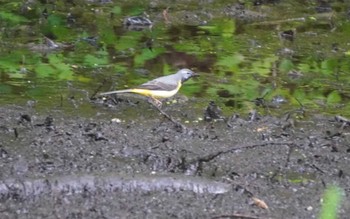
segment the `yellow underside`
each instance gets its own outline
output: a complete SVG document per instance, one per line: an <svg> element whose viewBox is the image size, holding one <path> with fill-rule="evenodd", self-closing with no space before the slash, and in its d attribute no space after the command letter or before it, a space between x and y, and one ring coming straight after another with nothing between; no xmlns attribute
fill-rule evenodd
<svg viewBox="0 0 350 219"><path fill-rule="evenodd" d="M130 92L136 93L142 95L154 98L168 98L176 94L179 90L181 86L181 81L179 81L178 86L177 85L176 89L170 91L154 90L140 89L134 88L136 89L131 89Z"/></svg>

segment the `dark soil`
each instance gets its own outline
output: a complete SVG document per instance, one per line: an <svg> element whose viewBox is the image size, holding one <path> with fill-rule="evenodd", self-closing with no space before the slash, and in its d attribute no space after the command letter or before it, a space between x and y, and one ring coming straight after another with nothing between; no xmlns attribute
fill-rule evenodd
<svg viewBox="0 0 350 219"><path fill-rule="evenodd" d="M145 103L128 104L124 102L117 107L106 111L104 106L96 106L96 116L87 119L77 115L68 117L63 111L55 110L46 113L23 107L0 107L0 219L11 218L317 218L320 212L322 195L327 187L334 184L345 190L345 195L339 211L340 218L346 218L350 213L348 193L350 187L349 170L350 137L348 123L329 117L317 115L294 120L292 115L279 118L270 116L234 116L224 119L210 112L205 113L205 121L196 121L199 116L203 118L204 113L199 114L187 103L178 103L164 106L163 111L187 128L182 128L175 124ZM216 117L217 121L211 120L210 116Z"/></svg>

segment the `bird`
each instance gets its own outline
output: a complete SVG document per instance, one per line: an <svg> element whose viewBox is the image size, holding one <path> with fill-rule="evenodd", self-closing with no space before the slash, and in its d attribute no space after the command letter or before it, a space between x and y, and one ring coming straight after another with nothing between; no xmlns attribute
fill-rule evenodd
<svg viewBox="0 0 350 219"><path fill-rule="evenodd" d="M175 95L179 90L184 82L188 80L192 77L199 75L189 69L185 68L178 71L177 73L157 78L142 84L134 88L128 89L120 90L105 92L98 94L103 96L105 95L125 93L135 93L141 95L147 96L148 97L155 102L158 107L161 107L162 103L159 99L169 98Z"/></svg>

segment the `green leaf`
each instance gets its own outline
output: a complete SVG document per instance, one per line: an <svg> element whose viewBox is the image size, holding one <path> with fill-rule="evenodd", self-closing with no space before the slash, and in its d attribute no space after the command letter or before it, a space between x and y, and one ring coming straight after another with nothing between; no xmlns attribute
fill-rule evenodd
<svg viewBox="0 0 350 219"><path fill-rule="evenodd" d="M62 24L63 23L64 23L62 18L60 16L53 14L51 14L48 18L47 20L49 25L52 26L57 26Z"/></svg>
<svg viewBox="0 0 350 219"><path fill-rule="evenodd" d="M293 94L293 97L297 99L296 101L295 99L296 104L298 99L299 102L300 101L301 103L304 102L305 97L306 99L305 88L299 88L295 90Z"/></svg>
<svg viewBox="0 0 350 219"><path fill-rule="evenodd" d="M0 19L5 20L12 23L17 24L25 22L28 22L28 20L24 17L11 13L3 11L0 11Z"/></svg>
<svg viewBox="0 0 350 219"><path fill-rule="evenodd" d="M309 64L305 63L301 63L298 65L298 69L302 72L306 72L305 73L310 71L311 68Z"/></svg>
<svg viewBox="0 0 350 219"><path fill-rule="evenodd" d="M48 56L49 62L50 63L39 63L34 69L37 75L37 77L45 78L46 77L53 77L60 80L72 80L73 78L73 72L68 64L64 63L63 60L63 55L58 55L52 54Z"/></svg>
<svg viewBox="0 0 350 219"><path fill-rule="evenodd" d="M185 41L187 42L182 42L174 45L174 47L176 50L177 51L192 53L196 53L194 54L200 53L200 52L202 48L199 46L197 41Z"/></svg>
<svg viewBox="0 0 350 219"><path fill-rule="evenodd" d="M37 77L42 78L49 77L50 75L54 75L55 71L56 72L54 68L51 65L47 64L41 64L37 66L34 69L34 70L36 73Z"/></svg>
<svg viewBox="0 0 350 219"><path fill-rule="evenodd" d="M333 186L328 188L327 188L323 196L323 203L320 216L320 219L336 219L337 217L337 211L340 206L343 195L343 191L339 187Z"/></svg>
<svg viewBox="0 0 350 219"><path fill-rule="evenodd" d="M342 99L342 98L338 91L335 91L331 92L329 95L328 93L327 100L327 104L331 104L329 105L333 104L340 103Z"/></svg>
<svg viewBox="0 0 350 219"><path fill-rule="evenodd" d="M126 72L127 70L126 64L120 63L115 65L114 64L114 68L116 72Z"/></svg>
<svg viewBox="0 0 350 219"><path fill-rule="evenodd" d="M279 67L280 71L285 73L286 72L287 72L293 69L294 67L294 65L292 61L288 59L283 59L280 64Z"/></svg>
<svg viewBox="0 0 350 219"><path fill-rule="evenodd" d="M84 63L89 66L94 67L92 66L104 65L108 64L108 57L106 56L102 56L98 57L90 54L86 54L88 55L85 55L84 59Z"/></svg>
<svg viewBox="0 0 350 219"><path fill-rule="evenodd" d="M126 13L130 16L137 16L145 12L145 8L140 5L140 3L138 4L134 4L133 7L129 8L128 7L129 11Z"/></svg>
<svg viewBox="0 0 350 219"><path fill-rule="evenodd" d="M205 30L209 31L212 35L220 35L223 37L228 38L232 38L235 32L235 21L232 19L228 19L230 20L221 20L213 23L215 23L215 24L211 26L199 26L199 28Z"/></svg>
<svg viewBox="0 0 350 219"><path fill-rule="evenodd" d="M12 89L11 86L10 86L6 84L0 84L0 94L7 93L11 93Z"/></svg>
<svg viewBox="0 0 350 219"><path fill-rule="evenodd" d="M235 23L234 19L231 19L227 20L221 23L222 24L218 27L221 29L222 35L223 37L228 38L232 38L234 34L235 30Z"/></svg>
<svg viewBox="0 0 350 219"><path fill-rule="evenodd" d="M20 74L16 76L13 77L21 77L26 74L19 73L19 72L21 68L22 67L29 68L31 63L37 63L38 57L38 56L31 54L26 53L29 51L21 50L15 50L11 52L6 54L1 54L0 57L0 71L3 70L7 72L12 77L13 74L18 73ZM20 63L25 63L23 64Z"/></svg>
<svg viewBox="0 0 350 219"><path fill-rule="evenodd" d="M136 32L135 33L128 35L121 36L115 44L116 44L115 46L117 50L123 50L135 48L138 44L138 40L143 36L140 33Z"/></svg>
<svg viewBox="0 0 350 219"><path fill-rule="evenodd" d="M331 75L331 74L335 73L335 71L338 65L338 60L334 59L330 59L323 61L321 64L322 73L327 75Z"/></svg>
<svg viewBox="0 0 350 219"><path fill-rule="evenodd" d="M271 70L272 64L278 60L278 57L274 55L270 55L272 56L267 56L266 58L258 60L254 62L252 62L252 65L251 72L256 73L257 73L262 76L268 76L271 72Z"/></svg>
<svg viewBox="0 0 350 219"><path fill-rule="evenodd" d="M122 10L120 6L114 6L111 11L113 13L118 15L121 14Z"/></svg>
<svg viewBox="0 0 350 219"><path fill-rule="evenodd" d="M0 69L5 70L9 72L16 72L19 68L20 67L18 63L13 62L14 60L10 61L12 60L8 60L4 59L8 57L2 57L4 58L0 59Z"/></svg>
<svg viewBox="0 0 350 219"><path fill-rule="evenodd" d="M134 60L135 66L140 67L142 67L147 60L150 60L156 58L159 54L163 53L164 49L163 48L159 48L151 50L147 48L146 48L142 50L141 54L135 55Z"/></svg>
<svg viewBox="0 0 350 219"><path fill-rule="evenodd" d="M221 57L217 63L218 66L220 66L224 67L225 70L236 71L240 70L239 69L238 65L244 60L244 56L240 54L236 53L237 54L228 55L230 56L225 56Z"/></svg>

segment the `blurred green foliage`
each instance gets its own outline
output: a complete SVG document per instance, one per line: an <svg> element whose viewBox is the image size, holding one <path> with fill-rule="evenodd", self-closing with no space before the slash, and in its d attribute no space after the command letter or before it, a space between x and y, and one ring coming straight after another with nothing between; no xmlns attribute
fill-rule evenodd
<svg viewBox="0 0 350 219"><path fill-rule="evenodd" d="M308 9L310 14L303 20L306 11L304 4L287 1L283 4L265 5L270 13L263 18L244 20L222 13L229 1L202 6L211 12L212 19L204 18L205 22L198 24L191 23L190 17L200 18L202 12L192 7L194 16L176 17L178 11L182 16L186 5L179 5L172 7L168 14L170 22L166 23L162 10L149 10L147 2L140 4L133 2L99 4L82 2L82 4L11 1L7 0L0 3L0 40L0 54L1 94L14 95L20 90L25 91L27 84L21 89L13 89L13 80L21 79L31 81L38 79L58 81L57 87L52 83L53 89L61 88L62 81L71 81L82 89L90 90L94 80L96 85L106 78L117 81L116 88L135 85L158 76L175 72L178 68L187 67L200 72L201 77L187 83L180 91L188 95L196 95L205 102L214 99L222 106L229 102L233 102L243 110L253 107L253 100L263 97L268 102L278 95L282 96L287 102L285 109L300 107L299 102L308 108L331 113L350 115L347 104L350 97L350 46L348 42L350 30L346 17L342 16L345 11L337 11L338 17L331 14L318 14ZM123 20L130 16L144 16L154 21L153 27L138 31L130 30L123 25ZM264 13L264 9L247 2L247 14L254 14ZM285 30L295 30L295 40L284 39L278 34ZM59 49L45 48L44 35L59 45ZM45 92L36 92L36 98L45 98ZM145 75L136 74L141 68L150 73ZM289 4L293 5L293 12L285 11ZM40 88L41 84L36 84L32 89L45 90ZM108 84L105 89L110 88L114 84ZM297 71L297 76L292 76Z"/></svg>
<svg viewBox="0 0 350 219"><path fill-rule="evenodd" d="M332 186L328 188L327 188L323 196L323 201L320 216L319 218L322 219L337 219L337 211L340 207L342 198L343 198L343 190L340 188L336 186Z"/></svg>

